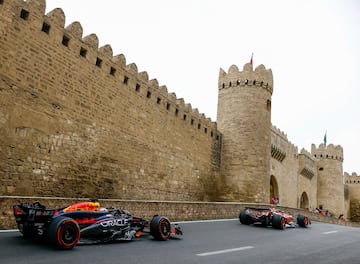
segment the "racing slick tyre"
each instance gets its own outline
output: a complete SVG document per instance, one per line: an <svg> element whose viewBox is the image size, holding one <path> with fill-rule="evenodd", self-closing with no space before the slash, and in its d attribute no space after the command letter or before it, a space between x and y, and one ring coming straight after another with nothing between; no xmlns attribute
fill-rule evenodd
<svg viewBox="0 0 360 264"><path fill-rule="evenodd" d="M246 210L244 210L240 212L239 216L239 220L241 224L249 225L253 223L252 218L251 220L251 216L249 216L246 212Z"/></svg>
<svg viewBox="0 0 360 264"><path fill-rule="evenodd" d="M309 225L310 221L309 221L308 217L307 217L303 215L298 215L297 218L297 223L300 227L304 227L305 228Z"/></svg>
<svg viewBox="0 0 360 264"><path fill-rule="evenodd" d="M273 228L277 229L281 229L281 230L285 229L286 223L285 224L285 219L284 217L280 215L274 214L272 217L272 224Z"/></svg>
<svg viewBox="0 0 360 264"><path fill-rule="evenodd" d="M71 249L76 246L80 238L80 229L77 223L74 219L68 217L60 216L53 219L49 227L48 232L48 237L50 242L54 244L58 247L62 249Z"/></svg>
<svg viewBox="0 0 360 264"><path fill-rule="evenodd" d="M157 215L152 218L150 225L150 233L156 240L163 241L168 240L170 236L171 230L171 226L170 222L167 218L162 216Z"/></svg>

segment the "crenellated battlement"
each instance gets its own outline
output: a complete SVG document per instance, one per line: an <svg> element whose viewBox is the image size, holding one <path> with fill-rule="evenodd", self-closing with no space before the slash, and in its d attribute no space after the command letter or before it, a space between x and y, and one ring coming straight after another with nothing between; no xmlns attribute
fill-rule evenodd
<svg viewBox="0 0 360 264"><path fill-rule="evenodd" d="M346 172L344 174L344 180L345 184L360 184L360 175L359 175L354 172L351 174L350 174Z"/></svg>
<svg viewBox="0 0 360 264"><path fill-rule="evenodd" d="M295 153L298 153L298 147L288 140L287 135L287 134L275 126L273 124L271 129L272 133L272 145L274 145L281 148L282 149L288 149L290 146L290 150Z"/></svg>
<svg viewBox="0 0 360 264"><path fill-rule="evenodd" d="M267 69L262 64L258 66L253 71L253 64L248 63L243 66L243 71L239 71L239 68L235 65L230 66L227 74L223 69L220 69L219 78L218 84L219 90L228 88L233 87L240 87L249 86L260 87L266 90L272 94L273 90L273 78L271 69Z"/></svg>
<svg viewBox="0 0 360 264"><path fill-rule="evenodd" d="M138 66L134 63L126 64L126 57L122 54L113 56L113 51L111 45L105 45L99 48L99 40L96 34L91 34L83 37L83 28L80 22L74 22L65 28L65 14L61 8L57 8L45 14L46 6L46 0L18 0L14 1L5 1L0 6L2 17L6 16L8 22L14 22L10 25L24 28L19 30L34 30L37 28L39 32L43 31L42 38L48 38L47 45L52 45L54 50L59 49L67 49L68 54L72 53L72 57L68 62L73 64L75 60L84 67L88 67L93 74L105 75L109 78L114 78L118 85L118 89L122 89L122 85L126 84L136 92L138 96L149 100L161 105L169 111L173 112L175 117L180 115L182 119L192 120L189 124L200 124L206 128L206 130L211 130L216 133L216 123L212 121L203 114L199 114L198 109L192 109L191 104L186 104L182 98L178 99L175 93L168 93L166 86L160 86L156 79L150 80L147 72L138 72ZM4 10L12 10L12 12L8 12Z"/></svg>
<svg viewBox="0 0 360 264"><path fill-rule="evenodd" d="M343 149L340 145L336 145L336 146L332 144L327 145L323 144L320 144L318 148L317 148L315 144L312 144L311 149L311 153L314 158L319 159L331 159L343 162Z"/></svg>

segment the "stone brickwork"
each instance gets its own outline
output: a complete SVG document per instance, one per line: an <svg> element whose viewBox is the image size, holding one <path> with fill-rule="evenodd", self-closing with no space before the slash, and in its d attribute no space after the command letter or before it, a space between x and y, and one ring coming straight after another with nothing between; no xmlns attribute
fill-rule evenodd
<svg viewBox="0 0 360 264"><path fill-rule="evenodd" d="M220 136L216 124L174 94L168 92L166 86L160 86L156 80L149 80L146 72L139 73L135 64L127 65L123 54L113 56L110 45L98 48L98 40L95 34L83 37L81 24L75 22L64 29L65 16L61 9L56 9L45 16L45 1L13 1L5 0L0 3L0 135L0 194L5 195L43 195L77 197L122 198L184 200L213 200L217 195L216 184L219 168Z"/></svg>
<svg viewBox="0 0 360 264"><path fill-rule="evenodd" d="M331 208L333 213L337 215L345 213L344 190L344 183L342 167L343 157L343 150L341 146L335 146L331 144L326 147L323 143L317 148L313 143L312 148L312 152L313 156L317 159L318 176L318 191L317 189L318 197L317 195L318 204L323 206L325 208Z"/></svg>
<svg viewBox="0 0 360 264"><path fill-rule="evenodd" d="M355 173L350 174L348 173L344 173L344 182L347 187L345 190L345 199L346 197L348 201L349 202L345 204L348 205L346 209L347 209L346 212L348 212L349 217L353 219L355 221L360 222L360 175L359 175Z"/></svg>
<svg viewBox="0 0 360 264"><path fill-rule="evenodd" d="M224 200L235 201L248 201L265 203L269 201L269 182L270 160L271 136L271 98L273 86L272 72L261 65L254 70L252 64L249 63L244 66L243 71L239 71L238 67L234 65L230 67L227 73L223 70L220 70L218 86L219 88L217 117L219 130L223 132L221 164L221 177L224 184L222 196Z"/></svg>
<svg viewBox="0 0 360 264"><path fill-rule="evenodd" d="M252 63L246 63L241 71L233 64L227 72L220 69L218 86L219 92L217 122L212 121L174 93L169 93L166 86L160 86L156 79L149 80L147 72L139 72L135 63L127 64L124 54L114 55L110 45L98 47L99 41L95 33L83 37L83 28L79 22L74 22L65 28L65 15L59 7L45 15L45 0L1 0L0 8L0 196L23 196L82 197L106 199L119 199L136 212L143 207L158 207L160 203L124 202L132 199L143 200L183 201L178 203L164 202L169 210L164 213L176 219L218 218L219 211L225 217L233 215L240 207L230 209L231 213L223 212L219 207L230 208L233 203L218 203L215 209L196 202L225 201L267 204L271 197L278 197L282 206L312 210L320 205L336 214L344 213L348 216L359 215L360 188L355 177L345 174L346 182L342 171L343 153L341 146L312 146L311 153L303 149L299 151L288 139L285 133L271 124L271 98L273 90L273 80L272 71L261 64L254 69ZM146 214L151 215L155 210L146 208Z"/></svg>

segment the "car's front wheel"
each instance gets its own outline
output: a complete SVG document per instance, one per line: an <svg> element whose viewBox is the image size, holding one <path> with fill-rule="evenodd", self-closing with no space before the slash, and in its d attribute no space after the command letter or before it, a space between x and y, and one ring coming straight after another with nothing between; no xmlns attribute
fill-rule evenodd
<svg viewBox="0 0 360 264"><path fill-rule="evenodd" d="M159 215L155 215L151 221L150 226L150 234L157 240L164 241L169 239L171 231L171 225L169 220L165 217Z"/></svg>
<svg viewBox="0 0 360 264"><path fill-rule="evenodd" d="M310 224L310 220L308 219L309 218L303 215L298 215L297 218L297 223L300 227L304 227L305 228Z"/></svg>

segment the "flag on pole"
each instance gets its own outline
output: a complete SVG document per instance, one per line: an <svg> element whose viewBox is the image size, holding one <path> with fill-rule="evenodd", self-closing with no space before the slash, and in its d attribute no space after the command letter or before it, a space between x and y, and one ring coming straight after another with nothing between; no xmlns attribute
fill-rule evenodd
<svg viewBox="0 0 360 264"><path fill-rule="evenodd" d="M326 131L323 139L324 140L324 144L326 147L327 139L327 133Z"/></svg>
<svg viewBox="0 0 360 264"><path fill-rule="evenodd" d="M250 60L250 64L253 65L253 52Z"/></svg>

